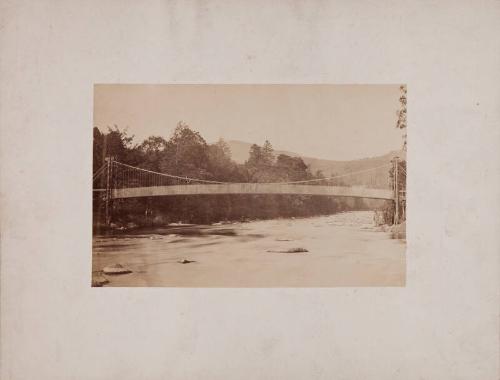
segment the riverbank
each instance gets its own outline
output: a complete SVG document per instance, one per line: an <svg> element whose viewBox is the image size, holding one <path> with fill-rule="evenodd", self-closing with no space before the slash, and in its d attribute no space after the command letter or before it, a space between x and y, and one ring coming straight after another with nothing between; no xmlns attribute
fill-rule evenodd
<svg viewBox="0 0 500 380"><path fill-rule="evenodd" d="M405 286L405 244L400 240L391 238L391 233L373 225L373 212L361 211L341 213L329 216L295 219L281 219L203 226L171 226L162 229L144 230L109 236L96 236L93 241L93 270L96 274L108 265L119 263L133 270L130 274L106 276L109 282L106 286L170 286L193 287L318 287L341 286ZM283 253L296 248L303 248L308 252Z"/></svg>

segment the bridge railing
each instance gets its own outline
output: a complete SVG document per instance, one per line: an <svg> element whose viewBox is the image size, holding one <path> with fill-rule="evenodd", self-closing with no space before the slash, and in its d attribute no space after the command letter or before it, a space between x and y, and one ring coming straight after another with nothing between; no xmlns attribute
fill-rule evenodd
<svg viewBox="0 0 500 380"><path fill-rule="evenodd" d="M96 171L94 175L94 189L98 188L109 188L118 189L142 187L156 187L182 185L211 184L223 184L231 182L218 181L207 178L195 178L186 176L174 175L167 173L163 173L137 167L111 160ZM379 189L391 189L391 183L388 174L391 164L385 164L377 167L349 172L324 178L316 178L294 181L285 176L281 181L257 181L257 183L317 186L353 187ZM201 177L207 174L206 173L201 172L196 176ZM250 181L245 183L255 183Z"/></svg>

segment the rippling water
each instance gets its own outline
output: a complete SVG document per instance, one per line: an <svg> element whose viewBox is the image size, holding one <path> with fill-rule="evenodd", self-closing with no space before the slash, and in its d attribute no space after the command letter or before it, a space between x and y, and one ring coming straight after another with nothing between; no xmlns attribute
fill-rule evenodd
<svg viewBox="0 0 500 380"><path fill-rule="evenodd" d="M175 286L198 287L289 287L332 286L403 286L405 278L405 244L398 240L392 240L389 235L373 225L373 212L347 212L329 216L295 219L284 219L204 226L192 225L171 226L164 228L146 229L103 236L95 236L93 240L93 270L95 274L105 266L118 263L132 270L132 274L106 276L110 283L106 286ZM281 253L294 248L305 248L309 252L297 253ZM185 259L193 262L187 264L178 263Z"/></svg>

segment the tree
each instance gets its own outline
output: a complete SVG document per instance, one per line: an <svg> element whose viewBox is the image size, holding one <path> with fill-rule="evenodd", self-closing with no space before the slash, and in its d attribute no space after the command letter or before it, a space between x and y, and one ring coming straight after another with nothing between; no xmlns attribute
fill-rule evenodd
<svg viewBox="0 0 500 380"><path fill-rule="evenodd" d="M400 109L398 115L397 128L404 130L403 139L403 150L407 150L407 135L406 131L407 127L407 88L405 84L400 86L401 95L399 100L400 102ZM397 188L403 191L403 194L406 194L406 161L399 161L398 170L398 186ZM405 199L400 199L401 220L405 220L406 210L406 203ZM393 182L394 173L390 173Z"/></svg>
<svg viewBox="0 0 500 380"><path fill-rule="evenodd" d="M108 127L108 133L103 133L95 126L93 130L93 164L94 174L105 162L105 158L110 157L123 163L127 163L133 165L137 165L140 161L137 146L133 145L133 136L128 136L126 130L121 131L115 124L113 129ZM98 193L93 193L93 207L95 218L94 220L98 226L100 222L102 222L104 217L103 208L104 205L102 196ZM93 182L93 186L103 189L106 185L106 176L102 173L97 176Z"/></svg>
<svg viewBox="0 0 500 380"><path fill-rule="evenodd" d="M124 163L137 164L139 160L137 153L137 146L132 144L134 136L128 136L126 129L121 131L115 124L114 128L108 127L108 133L101 133L97 127L94 127L93 134L94 139L93 152L93 158L94 170L98 169L102 164L103 166L106 157L113 157L114 159Z"/></svg>
<svg viewBox="0 0 500 380"><path fill-rule="evenodd" d="M208 160L209 162L208 169L214 179L225 181L231 180L234 175L235 170L237 170L237 166L231 159L231 151L229 146L222 138L216 143L208 146Z"/></svg>
<svg viewBox="0 0 500 380"><path fill-rule="evenodd" d="M400 104L400 108L397 112L398 119L396 127L401 130L405 130L403 137L403 150L406 150L407 146L407 136L406 132L407 124L407 89L406 85L400 85L400 91L401 95L399 99Z"/></svg>
<svg viewBox="0 0 500 380"><path fill-rule="evenodd" d="M222 139L220 139L214 144L209 145L209 157L210 161L219 165L224 164L229 164L231 161L231 151L229 145Z"/></svg>
<svg viewBox="0 0 500 380"><path fill-rule="evenodd" d="M108 127L108 133L104 135L104 145L105 157L113 157L117 160L125 161L127 154L127 150L132 149L133 136L128 136L126 129L122 131L115 124L113 128Z"/></svg>
<svg viewBox="0 0 500 380"><path fill-rule="evenodd" d="M270 142L266 140L262 148L254 143L250 148L249 153L249 159L246 161L245 166L248 176L248 180L251 182L269 182L275 180L277 175L276 167L274 165L274 151Z"/></svg>
<svg viewBox="0 0 500 380"><path fill-rule="evenodd" d="M400 108L397 112L398 119L397 121L396 128L404 131L403 136L403 150L407 150L407 135L406 131L407 127L407 89L406 85L400 85L400 96L399 100L400 104ZM396 188L400 191L403 191L399 194L406 196L406 160L398 161L398 180L396 185L395 180L394 166L393 165L389 171L389 175L391 188ZM387 203L384 209L385 218L386 222L394 222L393 218L395 206L394 202ZM405 220L406 210L406 202L404 198L400 197L399 199L400 221Z"/></svg>
<svg viewBox="0 0 500 380"><path fill-rule="evenodd" d="M150 136L139 145L138 149L142 156L142 162L140 163L140 167L150 170L156 171L160 171L159 163L165 150L167 146L167 141L163 138L159 136Z"/></svg>
<svg viewBox="0 0 500 380"><path fill-rule="evenodd" d="M158 153L162 151L166 148L167 144L167 141L163 138L159 136L150 136L139 145L139 148L143 153L147 154Z"/></svg>
<svg viewBox="0 0 500 380"><path fill-rule="evenodd" d="M162 171L167 173L198 178L203 178L207 176L208 158L208 147L206 142L198 132L191 130L187 124L181 121L177 125L172 136L167 143L159 165Z"/></svg>
<svg viewBox="0 0 500 380"><path fill-rule="evenodd" d="M262 148L256 144L252 144L249 151L249 157L247 161L246 160L246 165L250 167L255 167L255 168L259 167L262 161Z"/></svg>
<svg viewBox="0 0 500 380"><path fill-rule="evenodd" d="M281 179L285 181L297 181L309 179L311 178L311 174L309 172L308 167L300 157L293 157L284 154L280 154L277 159L276 166L280 174Z"/></svg>
<svg viewBox="0 0 500 380"><path fill-rule="evenodd" d="M262 164L265 165L273 165L274 161L274 150L271 144L268 140L266 140L261 150L261 156Z"/></svg>

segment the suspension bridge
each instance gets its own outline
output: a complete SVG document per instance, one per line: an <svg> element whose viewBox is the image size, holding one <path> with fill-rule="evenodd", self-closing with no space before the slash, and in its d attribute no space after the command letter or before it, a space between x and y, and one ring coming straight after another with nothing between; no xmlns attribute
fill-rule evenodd
<svg viewBox="0 0 500 380"><path fill-rule="evenodd" d="M100 183L101 187L94 187L93 192L102 192L106 205L106 215L108 215L109 202L116 199L163 196L194 195L239 194L274 194L327 196L390 200L395 201L397 220L399 191L391 185L389 180L382 186L372 179L387 176L389 167L393 166L396 179L393 183L397 183L398 167L397 158L389 163L375 167L324 178L297 181L275 182L251 182L245 183L223 182L157 172L129 165L107 158L105 163L93 174L93 184Z"/></svg>

